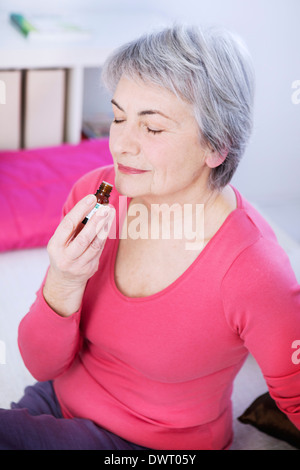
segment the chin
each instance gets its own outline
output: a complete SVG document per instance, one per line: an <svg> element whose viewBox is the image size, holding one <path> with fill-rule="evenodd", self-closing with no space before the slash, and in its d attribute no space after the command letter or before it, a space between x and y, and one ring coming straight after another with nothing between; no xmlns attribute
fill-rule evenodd
<svg viewBox="0 0 300 470"><path fill-rule="evenodd" d="M130 178L127 178L122 175L117 174L115 178L115 187L119 194L126 196L130 198L136 197L142 195L144 192L142 188L139 188L140 185L135 184L133 181L130 181Z"/></svg>

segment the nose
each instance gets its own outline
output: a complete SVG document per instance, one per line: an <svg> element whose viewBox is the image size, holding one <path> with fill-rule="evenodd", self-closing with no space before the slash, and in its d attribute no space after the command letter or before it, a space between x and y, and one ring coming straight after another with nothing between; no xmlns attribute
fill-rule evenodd
<svg viewBox="0 0 300 470"><path fill-rule="evenodd" d="M137 156L140 152L140 144L138 136L138 130L132 125L125 121L117 124L112 122L110 133L110 148L112 155L124 156L127 155Z"/></svg>

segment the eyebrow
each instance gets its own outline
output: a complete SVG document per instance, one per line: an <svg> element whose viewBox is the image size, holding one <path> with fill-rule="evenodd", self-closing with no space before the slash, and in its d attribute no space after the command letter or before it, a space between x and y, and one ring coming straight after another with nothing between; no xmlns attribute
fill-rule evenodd
<svg viewBox="0 0 300 470"><path fill-rule="evenodd" d="M154 109L150 109L146 110L143 110L139 112L138 111L138 116L151 115L159 114L160 115L166 118L175 122L177 122L172 118L168 116L162 112L158 110ZM120 110L123 112L125 112L123 108L113 99L112 98L111 103L114 105Z"/></svg>

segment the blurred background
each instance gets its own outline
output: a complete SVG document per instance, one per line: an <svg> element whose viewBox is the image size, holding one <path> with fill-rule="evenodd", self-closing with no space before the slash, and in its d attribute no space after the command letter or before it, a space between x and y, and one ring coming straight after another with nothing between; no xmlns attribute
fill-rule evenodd
<svg viewBox="0 0 300 470"><path fill-rule="evenodd" d="M49 3L32 0L0 0L0 13L3 17L7 12L38 13L76 15L93 29L93 40L103 42L103 47L111 49L143 32L147 29L169 24L175 21L203 25L221 25L239 34L245 41L253 58L256 74L256 89L254 129L251 140L233 182L250 201L256 204L295 239L300 242L300 49L300 0L184 0L104 0L53 0ZM86 66L84 70L82 111L84 121L92 120L96 116L109 113L110 109L109 100L99 81L99 66ZM105 20L109 14L110 21Z"/></svg>

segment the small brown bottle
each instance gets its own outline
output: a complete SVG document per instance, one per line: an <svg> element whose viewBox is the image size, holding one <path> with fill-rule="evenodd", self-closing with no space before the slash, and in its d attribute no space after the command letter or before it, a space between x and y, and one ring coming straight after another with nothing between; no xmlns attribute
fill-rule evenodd
<svg viewBox="0 0 300 470"><path fill-rule="evenodd" d="M113 186L105 181L102 181L102 182L99 188L96 192L95 195L97 198L97 202L95 206L79 225L76 230L74 237L76 237L83 228L84 226L92 216L98 209L100 205L105 205L109 203L109 200L110 194L113 188Z"/></svg>

